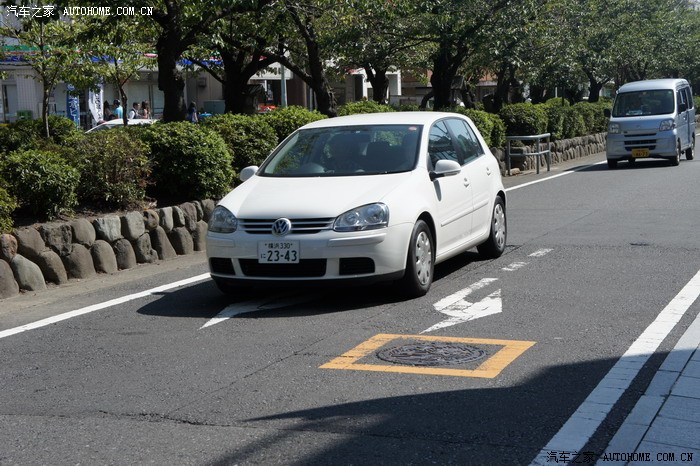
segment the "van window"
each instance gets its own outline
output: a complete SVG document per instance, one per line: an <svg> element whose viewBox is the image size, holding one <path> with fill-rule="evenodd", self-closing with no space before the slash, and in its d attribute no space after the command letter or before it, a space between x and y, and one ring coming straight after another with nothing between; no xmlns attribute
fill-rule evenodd
<svg viewBox="0 0 700 466"><path fill-rule="evenodd" d="M612 113L613 117L619 117L649 115L660 115L673 113L674 109L674 92L671 90L647 90L643 91L636 91L617 94Z"/></svg>
<svg viewBox="0 0 700 466"><path fill-rule="evenodd" d="M687 104L686 99L686 95L685 91L682 89L677 92L677 111L681 112L680 111L680 108L682 104ZM688 108L687 105L686 105L686 109Z"/></svg>
<svg viewBox="0 0 700 466"><path fill-rule="evenodd" d="M686 95L686 101L688 104L688 109L690 109L694 108L694 100L692 95L692 91L690 87L689 87L682 88Z"/></svg>

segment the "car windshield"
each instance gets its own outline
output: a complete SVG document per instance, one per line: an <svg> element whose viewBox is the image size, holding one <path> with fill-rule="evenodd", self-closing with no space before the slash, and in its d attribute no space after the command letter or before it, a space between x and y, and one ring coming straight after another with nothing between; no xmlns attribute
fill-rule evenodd
<svg viewBox="0 0 700 466"><path fill-rule="evenodd" d="M364 175L395 173L411 170L415 166L418 152L418 146L422 127L418 125L364 125L356 126L330 127L300 130L291 137L264 163L258 172L261 176L284 177L306 177Z"/></svg>
<svg viewBox="0 0 700 466"><path fill-rule="evenodd" d="M647 90L643 91L629 92L618 94L616 97L612 115L616 117L668 114L674 112L674 99L672 90Z"/></svg>

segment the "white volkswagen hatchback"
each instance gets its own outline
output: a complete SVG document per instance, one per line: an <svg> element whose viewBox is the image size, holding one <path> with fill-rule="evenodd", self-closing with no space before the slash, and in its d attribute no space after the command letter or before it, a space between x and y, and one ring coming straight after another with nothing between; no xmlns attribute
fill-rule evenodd
<svg viewBox="0 0 700 466"><path fill-rule="evenodd" d="M318 121L300 128L279 145L260 167L248 167L241 172L242 183L220 201L210 218L207 240L207 252L212 278L223 292L232 292L248 285L281 283L368 281L387 280L400 281L405 295L414 297L426 294L433 280L435 264L475 247L487 259L502 255L506 245L506 198L498 163L471 120L459 114L431 112L398 112L347 116Z"/></svg>

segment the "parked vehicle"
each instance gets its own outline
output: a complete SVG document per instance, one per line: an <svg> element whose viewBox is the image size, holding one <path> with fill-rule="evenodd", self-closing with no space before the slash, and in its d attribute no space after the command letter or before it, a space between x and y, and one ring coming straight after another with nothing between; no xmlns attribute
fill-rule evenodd
<svg viewBox="0 0 700 466"><path fill-rule="evenodd" d="M664 158L669 160L672 165L678 165L683 153L688 161L694 158L695 134L695 109L691 87L685 79L659 79L627 83L619 88L611 111L605 111L609 118L607 144L607 161L609 168L616 168L618 161L626 160L633 164L637 159L649 158Z"/></svg>
<svg viewBox="0 0 700 466"><path fill-rule="evenodd" d="M238 287L254 284L327 282L399 280L407 296L419 296L428 292L434 277L434 265L474 247L485 257L492 258L502 255L506 244L506 198L498 163L471 120L459 114L431 112L397 112L356 115L320 120L300 128L279 145L260 167L254 166L243 169L240 176L244 182L222 199L212 214L207 237L207 252L212 278L223 292L235 292Z"/></svg>
<svg viewBox="0 0 700 466"><path fill-rule="evenodd" d="M115 119L101 123L94 127L86 131L87 133L96 131L100 131L117 127L124 126L123 119ZM149 125L154 123L158 120L154 119L130 119L127 121L128 125Z"/></svg>

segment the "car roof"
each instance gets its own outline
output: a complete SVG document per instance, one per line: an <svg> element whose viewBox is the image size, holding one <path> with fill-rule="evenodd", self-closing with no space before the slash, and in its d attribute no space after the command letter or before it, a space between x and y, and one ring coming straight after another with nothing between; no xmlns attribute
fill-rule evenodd
<svg viewBox="0 0 700 466"><path fill-rule="evenodd" d="M388 125L392 124L403 125L428 125L443 118L450 117L466 118L465 116L457 113L425 111L414 111L412 112L392 112L360 114L323 119L307 124L301 128L306 129L345 126L372 125Z"/></svg>
<svg viewBox="0 0 700 466"><path fill-rule="evenodd" d="M618 93L639 91L644 90L649 90L670 89L674 90L678 87L684 85L688 85L688 82L684 79L655 79L653 80L636 81L625 84L619 88Z"/></svg>

